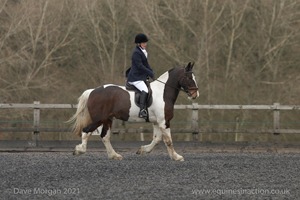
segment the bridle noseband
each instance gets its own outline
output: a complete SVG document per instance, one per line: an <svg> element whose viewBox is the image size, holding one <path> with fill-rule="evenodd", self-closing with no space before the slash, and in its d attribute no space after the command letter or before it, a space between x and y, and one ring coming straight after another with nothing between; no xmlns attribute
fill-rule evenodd
<svg viewBox="0 0 300 200"><path fill-rule="evenodd" d="M184 93L185 91L186 93L189 97L196 93L198 89L198 87L190 87L186 89L183 89ZM194 90L194 92L190 93L189 90Z"/></svg>

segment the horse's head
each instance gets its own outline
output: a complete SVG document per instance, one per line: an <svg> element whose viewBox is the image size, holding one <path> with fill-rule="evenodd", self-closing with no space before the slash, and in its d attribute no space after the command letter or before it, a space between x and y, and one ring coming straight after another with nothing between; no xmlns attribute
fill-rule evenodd
<svg viewBox="0 0 300 200"><path fill-rule="evenodd" d="M198 97L199 95L197 84L195 77L192 70L194 65L194 63L189 62L187 66L183 69L183 73L180 74L179 80L179 84L182 89L186 92L190 99L194 99Z"/></svg>

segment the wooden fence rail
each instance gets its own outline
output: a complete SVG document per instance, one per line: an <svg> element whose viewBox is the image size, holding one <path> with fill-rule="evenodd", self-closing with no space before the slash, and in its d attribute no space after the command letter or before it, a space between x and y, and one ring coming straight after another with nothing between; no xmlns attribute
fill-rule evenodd
<svg viewBox="0 0 300 200"><path fill-rule="evenodd" d="M273 111L273 130L267 130L267 132L273 132L274 134L287 133L300 133L300 130L290 129L280 129L280 111L287 110L295 110L300 111L300 105L280 105L279 103L275 103L272 105L201 105L194 103L190 105L175 105L175 109L179 110L186 109L192 110L192 118L191 129L187 130L183 132L190 131L195 134L200 133L198 114L199 110L260 110L269 110ZM26 104L16 103L0 104L0 109L33 109L33 124L32 129L28 129L25 131L32 131L36 137L37 141L38 135L41 131L48 132L46 131L55 132L53 129L45 129L40 126L40 109L73 109L77 108L77 104L42 104L38 101L34 101L34 104ZM0 127L0 131L8 131L7 128ZM19 132L23 132L20 129ZM181 130L177 132L182 132Z"/></svg>

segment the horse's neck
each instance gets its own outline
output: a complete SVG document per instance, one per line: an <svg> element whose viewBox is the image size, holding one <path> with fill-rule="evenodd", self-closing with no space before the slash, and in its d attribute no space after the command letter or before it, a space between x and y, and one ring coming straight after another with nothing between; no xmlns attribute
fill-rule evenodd
<svg viewBox="0 0 300 200"><path fill-rule="evenodd" d="M158 78L159 82L163 82L165 84L163 98L166 103L167 100L169 104L170 103L174 105L177 99L179 93L178 82L176 79L176 77L172 76L170 78L170 74L169 71L167 71Z"/></svg>
<svg viewBox="0 0 300 200"><path fill-rule="evenodd" d="M164 93L164 96L163 97L165 102L168 102L172 104L173 105L174 105L177 99L179 92L179 90L175 88L173 88L167 87Z"/></svg>

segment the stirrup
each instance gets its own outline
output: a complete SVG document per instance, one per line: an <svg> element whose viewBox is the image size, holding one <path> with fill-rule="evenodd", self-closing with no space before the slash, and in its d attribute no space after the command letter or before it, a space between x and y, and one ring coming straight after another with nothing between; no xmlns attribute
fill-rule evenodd
<svg viewBox="0 0 300 200"><path fill-rule="evenodd" d="M147 110L146 109L142 109L141 111L140 109L139 116L141 118L142 118L146 119L148 116Z"/></svg>

